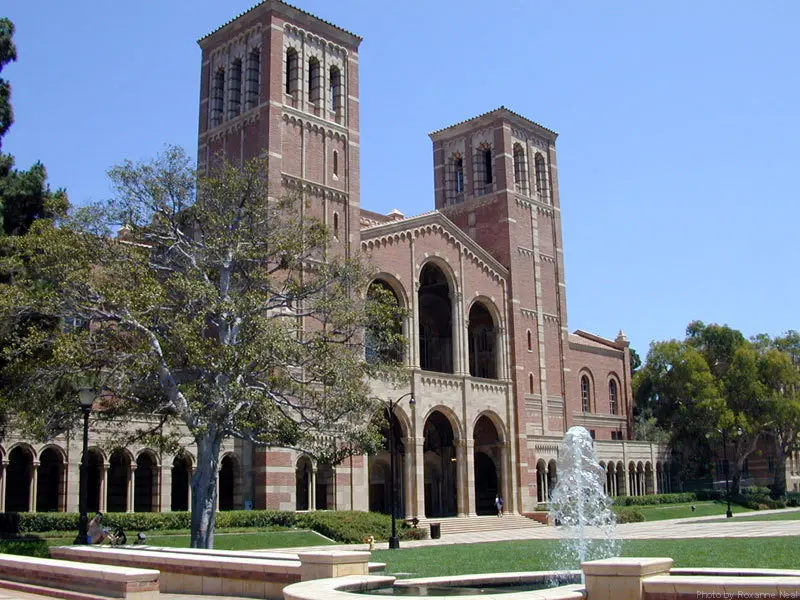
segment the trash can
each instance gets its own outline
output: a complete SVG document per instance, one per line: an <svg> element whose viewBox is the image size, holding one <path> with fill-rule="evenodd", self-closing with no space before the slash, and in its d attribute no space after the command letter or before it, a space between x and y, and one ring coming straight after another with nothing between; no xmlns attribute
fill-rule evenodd
<svg viewBox="0 0 800 600"><path fill-rule="evenodd" d="M430 535L431 539L439 539L441 536L441 523L430 523Z"/></svg>

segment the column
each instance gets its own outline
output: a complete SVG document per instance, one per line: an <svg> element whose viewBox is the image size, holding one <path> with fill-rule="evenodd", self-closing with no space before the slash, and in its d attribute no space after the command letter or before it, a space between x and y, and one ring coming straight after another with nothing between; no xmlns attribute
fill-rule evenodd
<svg viewBox="0 0 800 600"><path fill-rule="evenodd" d="M543 492L544 502L549 502L549 466L546 465L543 474Z"/></svg>
<svg viewBox="0 0 800 600"><path fill-rule="evenodd" d="M414 490L413 448L414 450L414 438L407 437L403 440L405 451L403 466L403 486L404 500L403 504L404 510L404 515L407 520L415 514L413 488Z"/></svg>
<svg viewBox="0 0 800 600"><path fill-rule="evenodd" d="M107 510L107 498L108 476L110 465L106 464L102 464L102 476L100 485L99 502L99 511L105 513Z"/></svg>
<svg viewBox="0 0 800 600"><path fill-rule="evenodd" d="M31 468L31 475L29 483L30 487L29 502L29 512L34 513L36 512L36 505L38 486L38 473L39 461L33 461Z"/></svg>
<svg viewBox="0 0 800 600"><path fill-rule="evenodd" d="M189 478L187 505L190 512L192 507L192 488L193 468L190 467L188 470L188 480Z"/></svg>
<svg viewBox="0 0 800 600"><path fill-rule="evenodd" d="M456 374L469 374L469 367L468 344L465 342L467 325L465 321L462 298L462 294L454 289L450 296L452 304L451 316L453 324L453 372Z"/></svg>
<svg viewBox="0 0 800 600"><path fill-rule="evenodd" d="M414 439L414 459L415 481L414 492L415 496L414 507L414 516L421 518L425 518L425 502L424 469L424 438L418 437Z"/></svg>
<svg viewBox="0 0 800 600"><path fill-rule="evenodd" d="M317 468L312 466L308 492L309 498L309 510L313 511L316 510L316 490Z"/></svg>
<svg viewBox="0 0 800 600"><path fill-rule="evenodd" d="M517 512L513 499L513 490L511 482L508 456L510 445L508 442L499 442L500 452L500 470L501 486L504 503L504 511L506 514Z"/></svg>
<svg viewBox="0 0 800 600"><path fill-rule="evenodd" d="M171 511L172 474L172 470L171 465L165 466L162 458L158 473L158 502L156 506L159 512Z"/></svg>
<svg viewBox="0 0 800 600"><path fill-rule="evenodd" d="M128 471L127 486L126 493L127 491L126 512L130 513L134 512L134 502L135 476L136 466L132 464Z"/></svg>
<svg viewBox="0 0 800 600"><path fill-rule="evenodd" d="M6 479L8 460L3 460L0 464L0 513L5 512L6 488Z"/></svg>
<svg viewBox="0 0 800 600"><path fill-rule="evenodd" d="M474 466L474 439L468 437L463 444L465 457L464 466L463 480L466 487L464 497L466 502L464 508L466 516L476 516L475 483L474 475L475 471Z"/></svg>

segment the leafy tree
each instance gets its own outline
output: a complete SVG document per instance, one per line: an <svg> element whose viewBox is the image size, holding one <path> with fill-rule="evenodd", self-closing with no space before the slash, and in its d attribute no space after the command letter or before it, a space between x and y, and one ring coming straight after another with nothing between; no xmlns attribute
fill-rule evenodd
<svg viewBox="0 0 800 600"><path fill-rule="evenodd" d="M8 81L0 77L0 225L0 235L15 235L24 234L34 220L62 214L69 207L65 191L60 189L53 193L46 182L46 170L39 161L29 171L15 170L13 156L2 153L2 139L13 123L13 111L11 103L11 87ZM16 47L13 41L14 25L8 18L0 18L0 75L6 65L17 59Z"/></svg>
<svg viewBox="0 0 800 600"><path fill-rule="evenodd" d="M183 150L172 148L145 164L126 163L109 171L117 196L112 204L81 209L57 227L46 221L35 221L27 235L1 240L5 250L4 267L15 273L10 288L0 301L0 324L17 334L6 353L15 384L10 397L16 413L24 416L28 427L45 434L67 427L74 414L75 389L89 373L101 391L99 417L114 420L129 414L167 415L185 425L199 450L192 482L192 547L213 546L217 470L221 441L231 436L262 445L298 448L333 464L350 452L363 452L376 446L380 423L372 417L383 408L371 397L371 382L380 377L394 382L403 373L399 361L364 360L364 327L386 348L398 346L398 306L366 292L372 274L361 259L327 255L328 231L320 222L300 215L301 200L267 198L266 161L256 158L240 169L224 163L198 180ZM31 325L23 330L15 327L31 312L71 325L56 329ZM125 224L118 236L110 235L119 224Z"/></svg>

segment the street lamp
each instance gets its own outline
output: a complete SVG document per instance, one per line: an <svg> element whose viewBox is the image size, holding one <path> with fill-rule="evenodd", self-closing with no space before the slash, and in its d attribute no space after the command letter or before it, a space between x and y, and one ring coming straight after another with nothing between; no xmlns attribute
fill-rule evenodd
<svg viewBox="0 0 800 600"><path fill-rule="evenodd" d="M717 432L721 434L723 446L723 457L724 455L723 472L725 477L726 497L727 506L726 515L727 518L732 518L731 502L730 497L729 472L729 465L727 449L727 437L726 430L721 428L716 430ZM707 438L710 438L710 434L707 434Z"/></svg>
<svg viewBox="0 0 800 600"><path fill-rule="evenodd" d="M389 540L389 549L395 549L399 548L399 540L396 529L396 504L395 481L395 445L394 441L395 427L395 418L394 410L401 400L410 396L409 404L413 407L415 402L412 391L401 396L394 401L390 400L386 402L389 412L390 418L389 422L390 426L389 438L390 446L390 476L391 480L390 487L390 495L391 523L392 530Z"/></svg>
<svg viewBox="0 0 800 600"><path fill-rule="evenodd" d="M79 525L78 530L78 534L74 542L76 544L88 544L88 517L87 513L88 477L88 428L89 416L96 396L94 390L89 388L81 388L79 392L79 400L83 415L83 450L80 471Z"/></svg>

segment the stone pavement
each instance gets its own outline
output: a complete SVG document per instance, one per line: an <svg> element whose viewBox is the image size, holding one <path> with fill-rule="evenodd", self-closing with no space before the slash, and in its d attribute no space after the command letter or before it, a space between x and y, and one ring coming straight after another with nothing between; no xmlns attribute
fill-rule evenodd
<svg viewBox="0 0 800 600"><path fill-rule="evenodd" d="M800 512L800 509L779 509L742 513L734 516L730 519L725 519L724 515L623 524L617 526L617 534L619 539L676 539L742 537L771 537L800 536L800 517L796 520L770 521L745 521L742 517L768 514L778 512ZM563 530L557 527L537 527L528 529L499 530L446 535L439 539L401 541L401 548L507 541L513 540L560 539L565 536ZM321 546L317 547L284 549L295 552L333 549L337 546ZM368 545L364 544L339 545L339 548L353 550L368 550ZM374 549L388 549L388 543L376 543Z"/></svg>

